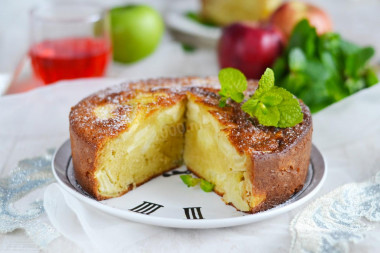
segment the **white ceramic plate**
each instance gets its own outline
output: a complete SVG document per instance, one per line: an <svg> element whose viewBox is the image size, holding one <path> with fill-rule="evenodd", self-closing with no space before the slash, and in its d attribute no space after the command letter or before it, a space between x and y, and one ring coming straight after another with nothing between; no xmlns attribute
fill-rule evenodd
<svg viewBox="0 0 380 253"><path fill-rule="evenodd" d="M201 47L212 48L216 47L218 41L222 33L222 29L218 27L212 27L206 26L196 22L185 16L186 13L190 11L195 13L199 12L200 7L196 5L192 2L187 2L182 1L175 4L169 9L165 15L165 21L171 33L175 39L189 45L196 47Z"/></svg>
<svg viewBox="0 0 380 253"><path fill-rule="evenodd" d="M70 141L68 139L57 151L52 162L54 176L62 187L74 196L98 209L110 214L133 221L148 224L167 227L186 228L211 228L235 226L263 220L281 214L297 207L309 200L321 187L325 178L326 172L325 162L321 154L315 146L312 147L311 158L307 179L305 184L302 190L291 197L288 201L269 210L253 214L248 214L238 211L233 207L225 204L217 194L213 193L205 193L198 187L189 188L184 185L180 178L180 174L189 173L185 166L176 169L155 178L121 197L111 199L102 201L97 201L86 193L77 183L74 176L71 155Z"/></svg>

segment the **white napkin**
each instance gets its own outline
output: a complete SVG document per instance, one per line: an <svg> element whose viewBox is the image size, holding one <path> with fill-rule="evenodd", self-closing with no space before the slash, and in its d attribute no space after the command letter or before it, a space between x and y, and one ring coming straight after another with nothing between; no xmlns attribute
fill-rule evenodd
<svg viewBox="0 0 380 253"><path fill-rule="evenodd" d="M297 211L292 211L269 220L237 227L205 230L187 230L163 228L139 224L109 216L81 202L63 190L58 185L54 184L46 189L44 201L46 211L51 222L62 234L82 248L89 251L98 250L102 252L108 251L117 252L121 251L136 252L140 251L155 252L171 251L190 252L202 250L211 252L222 251L254 250L269 252L288 251L290 246L289 223ZM379 170L380 134L380 84L378 86L362 91L324 110L313 117L314 123L314 132L313 141L322 152L327 161L328 171L326 182L319 195L327 192L345 183L362 181L371 177Z"/></svg>
<svg viewBox="0 0 380 253"><path fill-rule="evenodd" d="M109 250L112 252L120 252L128 248L135 242L137 242L159 232L160 228L131 222L126 222L116 217L104 214L102 212L92 208L76 199L60 188L58 184L54 183L48 187L45 192L45 196L44 206L47 211L48 216L53 226L59 229L62 234L88 251L93 253L95 249L101 252Z"/></svg>

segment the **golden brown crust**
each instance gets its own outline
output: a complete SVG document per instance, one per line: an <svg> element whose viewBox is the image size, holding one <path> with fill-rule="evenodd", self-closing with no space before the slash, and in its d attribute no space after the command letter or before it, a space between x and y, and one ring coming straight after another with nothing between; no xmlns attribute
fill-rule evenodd
<svg viewBox="0 0 380 253"><path fill-rule="evenodd" d="M257 121L241 110L240 105L229 101L229 106L223 108L219 107L218 83L216 78L192 78L158 79L124 84L101 91L84 99L71 109L70 116L70 134L75 175L78 182L87 192L99 200L106 199L97 192L98 185L93 175L97 166L97 154L105 141L127 130L133 116L133 108L128 102L138 93L163 93L168 96L158 98L155 102L146 105L153 111L159 108L172 105L186 96L186 92L195 97L197 102L208 106L213 117L218 120L230 142L240 154L245 154L251 158L251 167L247 168L253 187L253 192L258 195L262 194L266 196L265 201L250 211L256 212L268 209L285 201L295 193L301 189L305 181L308 169L311 149L312 122L309 109L301 102L304 118L303 122L291 128L278 128L261 126ZM113 113L115 117L103 120L98 119L93 112L95 107L109 103L117 105ZM251 81L246 96L252 94L257 87L257 82Z"/></svg>
<svg viewBox="0 0 380 253"><path fill-rule="evenodd" d="M302 189L307 175L309 165L311 148L312 127L306 129L296 143L279 152L271 153L255 153L251 154L252 166L250 169L250 178L256 194L265 194L266 198L264 202L255 207L252 211L253 213L266 210L284 202L297 192Z"/></svg>
<svg viewBox="0 0 380 253"><path fill-rule="evenodd" d="M303 122L291 128L285 128L267 127L260 124L241 109L241 105L233 102L229 102L227 107L221 108L218 106L220 97L215 89L211 88L191 88L191 95L195 97L197 103L201 103L210 108L209 112L218 120L230 142L240 154L248 155L251 159L251 167L247 169L254 189L253 191L255 195L265 195L265 201L251 210L252 213L269 209L289 199L293 194L302 189L307 173L310 159L312 130L312 119L309 109L301 102L302 109L304 116ZM254 93L254 87L246 95Z"/></svg>
<svg viewBox="0 0 380 253"><path fill-rule="evenodd" d="M70 124L70 135L72 155L72 160L74 168L75 177L77 181L86 192L93 196L97 199L99 199L97 188L98 188L98 182L94 179L95 167L97 157L97 153L98 147L95 143L88 142L74 131Z"/></svg>

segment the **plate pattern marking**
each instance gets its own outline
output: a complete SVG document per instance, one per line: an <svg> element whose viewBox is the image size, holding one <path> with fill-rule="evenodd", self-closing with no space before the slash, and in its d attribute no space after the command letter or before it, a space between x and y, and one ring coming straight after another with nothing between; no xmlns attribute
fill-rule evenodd
<svg viewBox="0 0 380 253"><path fill-rule="evenodd" d="M148 215L156 211L160 208L164 207L163 205L152 203L147 201L143 201L143 203L131 209L128 209L131 211L143 214Z"/></svg>
<svg viewBox="0 0 380 253"><path fill-rule="evenodd" d="M176 175L185 174L190 174L192 173L188 170L183 171L175 170L171 170L171 171L163 173L162 176L164 177L168 177Z"/></svg>
<svg viewBox="0 0 380 253"><path fill-rule="evenodd" d="M189 219L204 219L201 212L201 207L185 207L187 208L183 208L185 212L186 218Z"/></svg>

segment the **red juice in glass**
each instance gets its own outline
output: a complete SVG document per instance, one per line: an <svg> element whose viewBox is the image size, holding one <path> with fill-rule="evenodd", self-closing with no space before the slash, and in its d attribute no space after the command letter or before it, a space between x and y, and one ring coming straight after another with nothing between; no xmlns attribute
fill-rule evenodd
<svg viewBox="0 0 380 253"><path fill-rule="evenodd" d="M34 72L38 77L42 79L45 84L49 84L64 79L71 79L87 77L96 77L103 76L111 56L111 48L108 39L85 37L83 38L70 38L50 40L46 40L33 45L32 46L29 52Z"/></svg>

